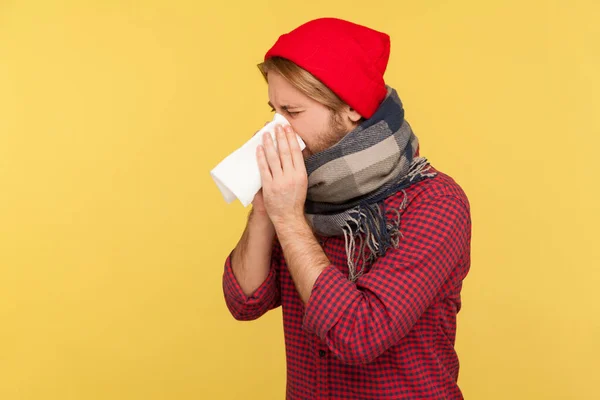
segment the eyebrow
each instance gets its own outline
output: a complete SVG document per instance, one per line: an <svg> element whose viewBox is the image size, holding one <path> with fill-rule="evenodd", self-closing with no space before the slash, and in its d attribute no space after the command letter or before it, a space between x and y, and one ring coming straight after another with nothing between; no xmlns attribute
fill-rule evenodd
<svg viewBox="0 0 600 400"><path fill-rule="evenodd" d="M286 111L290 109L298 108L301 106L287 105L282 105L281 108L282 109ZM269 100L268 104L272 109L276 109L275 108L271 102Z"/></svg>

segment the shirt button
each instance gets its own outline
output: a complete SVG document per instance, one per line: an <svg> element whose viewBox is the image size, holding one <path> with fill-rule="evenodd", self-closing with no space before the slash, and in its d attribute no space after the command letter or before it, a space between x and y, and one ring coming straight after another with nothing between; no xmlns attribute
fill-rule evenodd
<svg viewBox="0 0 600 400"><path fill-rule="evenodd" d="M326 355L326 351L324 350L319 350L318 353L321 358L325 357Z"/></svg>

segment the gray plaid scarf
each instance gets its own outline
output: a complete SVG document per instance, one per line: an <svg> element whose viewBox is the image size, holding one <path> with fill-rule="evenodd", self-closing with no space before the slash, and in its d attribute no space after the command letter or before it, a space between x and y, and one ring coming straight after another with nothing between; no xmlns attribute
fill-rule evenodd
<svg viewBox="0 0 600 400"><path fill-rule="evenodd" d="M406 193L402 206L394 212L393 220L387 220L384 199L423 179L435 176L425 158L416 156L419 142L404 117L404 109L396 91L388 86L388 94L374 115L349 133L333 147L309 157L306 161L308 176L308 191L305 206L306 217L316 234L323 236L344 236L349 270L349 279L354 282L370 264L392 247L398 247L400 236L400 217L402 209L406 206ZM356 266L362 260L361 270L356 272Z"/></svg>

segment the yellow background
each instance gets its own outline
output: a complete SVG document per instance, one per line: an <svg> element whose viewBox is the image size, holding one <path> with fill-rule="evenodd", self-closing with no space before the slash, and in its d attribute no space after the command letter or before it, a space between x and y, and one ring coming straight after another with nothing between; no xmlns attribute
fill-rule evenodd
<svg viewBox="0 0 600 400"><path fill-rule="evenodd" d="M222 262L242 231L247 210L238 204L226 205L209 176L209 170L270 118L266 86L255 65L279 35L316 16L338 16L390 33L393 47L386 82L397 88L406 106L407 117L422 141L423 154L462 184L473 202L473 267L463 289L464 308L459 316L457 347L461 361L460 385L467 399L599 399L600 319L598 235L600 225L598 149L600 145L600 4L596 1L374 1L230 2L174 1L0 1L0 399L80 400L95 399L282 399L285 385L285 364L280 310L252 323L235 322L226 311L221 292Z"/></svg>

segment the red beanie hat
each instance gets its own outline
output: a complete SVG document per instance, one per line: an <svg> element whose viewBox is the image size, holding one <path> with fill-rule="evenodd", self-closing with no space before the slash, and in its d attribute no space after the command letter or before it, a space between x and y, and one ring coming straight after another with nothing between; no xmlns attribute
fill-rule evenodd
<svg viewBox="0 0 600 400"><path fill-rule="evenodd" d="M365 118L370 119L388 93L383 79L390 53L390 39L388 35L369 28L336 18L321 18L306 23L286 34L281 35L275 44L266 54L264 60L276 56L288 59L309 72L327 86L352 108Z"/></svg>

